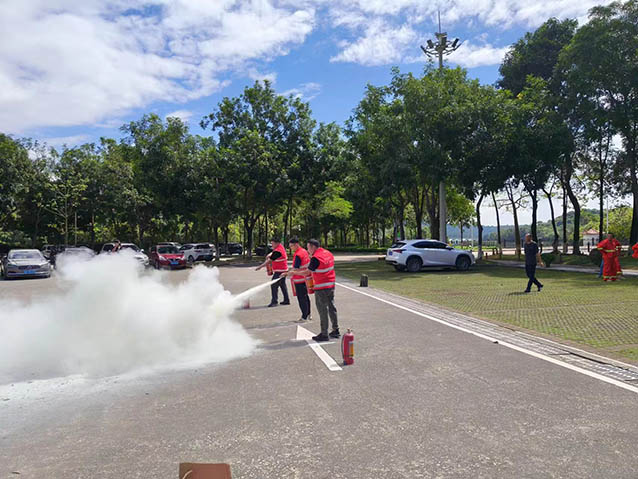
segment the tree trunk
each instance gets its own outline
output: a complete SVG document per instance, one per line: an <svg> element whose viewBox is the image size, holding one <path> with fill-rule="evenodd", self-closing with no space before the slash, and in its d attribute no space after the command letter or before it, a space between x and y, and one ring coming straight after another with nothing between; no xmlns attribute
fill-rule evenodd
<svg viewBox="0 0 638 479"><path fill-rule="evenodd" d="M532 201L532 217L531 232L533 240L537 243L539 243L538 239L537 230L537 224L538 202L538 191L533 189L528 190Z"/></svg>
<svg viewBox="0 0 638 479"><path fill-rule="evenodd" d="M568 254L567 226L567 193L564 184L562 185L563 191L563 204L562 215L563 223L562 227L563 239L563 254ZM562 178L561 181L562 183Z"/></svg>
<svg viewBox="0 0 638 479"><path fill-rule="evenodd" d="M553 253L558 253L559 234L557 228L555 217L555 213L552 201L551 189L550 191L543 189L543 193L544 192L549 202L551 215L551 220L554 234L553 247Z"/></svg>
<svg viewBox="0 0 638 479"><path fill-rule="evenodd" d="M460 234L460 242L461 248L463 245L463 222L461 222L460 224L459 222Z"/></svg>
<svg viewBox="0 0 638 479"><path fill-rule="evenodd" d="M478 238L478 251L477 258L482 260L483 254L483 227L481 221L480 208L485 195L482 191L476 205L477 222Z"/></svg>
<svg viewBox="0 0 638 479"><path fill-rule="evenodd" d="M637 161L636 147L635 140L633 140L628 142L626 152L630 166L631 184L631 189L633 197L633 206L632 221L629 242L631 246L638 242L638 194Z"/></svg>
<svg viewBox="0 0 638 479"><path fill-rule="evenodd" d="M601 174L599 186L599 235L598 240L599 244L603 239L604 223L604 179L602 173L602 166L601 169Z"/></svg>
<svg viewBox="0 0 638 479"><path fill-rule="evenodd" d="M492 198L494 205L497 223L497 234L498 248L499 256L502 256L502 240L501 233L500 216L497 202L495 193L492 193Z"/></svg>

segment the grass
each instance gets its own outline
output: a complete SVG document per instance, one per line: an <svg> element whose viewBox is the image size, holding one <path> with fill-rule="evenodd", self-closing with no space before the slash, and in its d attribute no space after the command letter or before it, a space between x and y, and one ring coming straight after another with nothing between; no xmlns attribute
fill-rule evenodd
<svg viewBox="0 0 638 479"><path fill-rule="evenodd" d="M368 274L370 286L489 320L594 349L608 356L638 362L638 278L629 278L613 283L604 283L594 275L581 273L554 271L550 269L539 269L537 275L545 287L541 293L523 294L527 281L523 269L486 265L476 266L467 272L445 271L425 271L417 274L401 273L380 262L362 262L337 265L338 274L357 281L362 273Z"/></svg>

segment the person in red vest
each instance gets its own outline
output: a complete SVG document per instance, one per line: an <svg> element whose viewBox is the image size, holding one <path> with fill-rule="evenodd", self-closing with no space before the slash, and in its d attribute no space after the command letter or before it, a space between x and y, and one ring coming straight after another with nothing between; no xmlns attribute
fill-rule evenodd
<svg viewBox="0 0 638 479"><path fill-rule="evenodd" d="M288 305L290 304L288 292L285 280L285 274L288 270L286 250L278 238L273 237L271 240L271 244L273 251L267 255L266 260L255 270L260 270L269 263L271 263L273 272L271 291L271 301L268 307L274 307L278 305L278 289L281 288L283 296L283 301L279 304L284 305ZM279 281L274 281L280 278L282 279Z"/></svg>
<svg viewBox="0 0 638 479"><path fill-rule="evenodd" d="M638 243L637 243L632 246L632 250L633 252L632 257L638 259Z"/></svg>
<svg viewBox="0 0 638 479"><path fill-rule="evenodd" d="M618 275L617 248L616 241L612 233L608 233L607 238L597 245L597 249L601 251L604 263L603 278L604 282L612 281L616 281Z"/></svg>
<svg viewBox="0 0 638 479"><path fill-rule="evenodd" d="M312 275L314 285L315 303L320 316L321 333L312 338L316 342L328 341L332 338L340 338L340 333L338 323L337 311L334 302L335 283L336 279L334 268L334 257L329 251L321 247L319 241L315 239L310 239L307 244L308 251L311 257L307 270L297 269L293 269L286 274L291 275ZM332 324L332 331L328 334L329 321L329 317Z"/></svg>
<svg viewBox="0 0 638 479"><path fill-rule="evenodd" d="M291 282L295 291L301 312L301 319L297 322L304 322L312 319L311 314L311 304L305 280L305 275L298 274L291 276ZM289 239L289 248L294 254L292 266L293 270L307 270L310 263L310 256L307 250L300 246L298 237L294 236Z"/></svg>

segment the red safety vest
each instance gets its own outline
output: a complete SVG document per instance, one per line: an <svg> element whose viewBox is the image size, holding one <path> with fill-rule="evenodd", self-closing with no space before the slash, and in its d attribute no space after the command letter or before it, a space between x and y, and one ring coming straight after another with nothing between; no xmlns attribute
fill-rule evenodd
<svg viewBox="0 0 638 479"><path fill-rule="evenodd" d="M334 269L334 256L327 250L319 247L312 256L319 261L319 266L312 272L312 276L314 284L314 290L329 289L333 289L335 286L336 275Z"/></svg>
<svg viewBox="0 0 638 479"><path fill-rule="evenodd" d="M296 251L293 258L293 267L297 257L301 258L300 259L300 264L299 269L307 268L310 262L310 257L308 252L304 248L300 247ZM293 275L291 279L293 284L301 284L305 283L305 276L299 275Z"/></svg>
<svg viewBox="0 0 638 479"><path fill-rule="evenodd" d="M273 260L272 263L273 273L281 272L285 272L288 270L287 259L287 254L284 247L280 242L273 252L277 251L281 253L281 256L277 260Z"/></svg>

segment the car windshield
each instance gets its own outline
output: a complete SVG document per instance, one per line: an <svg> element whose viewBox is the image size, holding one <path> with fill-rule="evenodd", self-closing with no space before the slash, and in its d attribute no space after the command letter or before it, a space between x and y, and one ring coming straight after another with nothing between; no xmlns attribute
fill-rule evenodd
<svg viewBox="0 0 638 479"><path fill-rule="evenodd" d="M40 252L32 251L17 251L13 252L10 252L8 256L9 259L19 260L22 259L42 259L43 257Z"/></svg>
<svg viewBox="0 0 638 479"><path fill-rule="evenodd" d="M178 253L178 249L176 247L172 246L161 246L159 247L158 248L158 253L161 254L176 254Z"/></svg>
<svg viewBox="0 0 638 479"><path fill-rule="evenodd" d="M121 247L121 249L131 249L136 252L137 252L141 251L139 249L136 245L132 244L123 244Z"/></svg>
<svg viewBox="0 0 638 479"><path fill-rule="evenodd" d="M195 248L200 249L207 249L211 247L207 244L199 244L195 246L197 247Z"/></svg>

